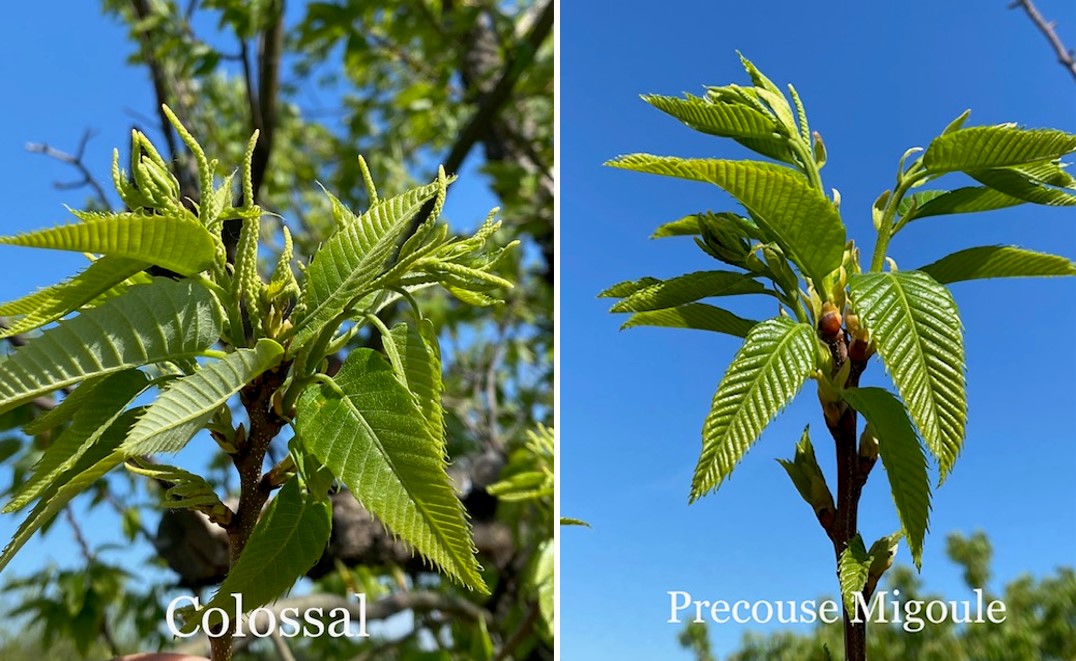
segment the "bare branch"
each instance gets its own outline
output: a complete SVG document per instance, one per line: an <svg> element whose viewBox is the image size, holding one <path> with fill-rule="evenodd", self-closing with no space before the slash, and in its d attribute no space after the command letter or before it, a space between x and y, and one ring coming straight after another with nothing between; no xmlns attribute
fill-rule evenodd
<svg viewBox="0 0 1076 661"><path fill-rule="evenodd" d="M1010 8L1023 7L1031 19L1047 39L1057 54L1058 60L1072 75L1076 80L1076 58L1073 50L1066 48L1054 29L1055 23L1047 20L1041 15L1031 0L1017 0L1011 4Z"/></svg>
<svg viewBox="0 0 1076 661"><path fill-rule="evenodd" d="M88 128L83 134L75 154L71 154L55 148L45 143L28 143L26 147L27 151L44 155L72 166L82 175L82 179L74 182L55 182L54 186L58 189L75 189L88 186L92 189L96 198L105 210L111 210L111 206L104 188L96 179L83 160L86 146L95 133Z"/></svg>

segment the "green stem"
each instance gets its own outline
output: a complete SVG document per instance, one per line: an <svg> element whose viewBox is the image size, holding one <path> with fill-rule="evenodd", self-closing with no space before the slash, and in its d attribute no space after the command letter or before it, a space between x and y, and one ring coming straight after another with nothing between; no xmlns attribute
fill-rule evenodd
<svg viewBox="0 0 1076 661"><path fill-rule="evenodd" d="M885 262L889 241L899 228L895 221L897 210L905 194L927 176L923 171L921 165L917 162L910 167L908 171L898 174L898 185L887 201L878 230L878 235L872 257L870 272L880 272Z"/></svg>
<svg viewBox="0 0 1076 661"><path fill-rule="evenodd" d="M815 162L809 146L804 144L802 140L797 136L792 136L789 140L790 145L800 161L802 165L802 170L809 180L812 186L825 194L824 186L820 176L820 172Z"/></svg>

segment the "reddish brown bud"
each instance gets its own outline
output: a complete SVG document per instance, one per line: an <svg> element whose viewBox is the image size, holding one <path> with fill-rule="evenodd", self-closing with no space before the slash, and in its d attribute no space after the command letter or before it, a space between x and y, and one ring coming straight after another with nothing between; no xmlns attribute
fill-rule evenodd
<svg viewBox="0 0 1076 661"><path fill-rule="evenodd" d="M854 337L848 349L848 355L849 359L855 362L862 362L867 360L873 353L870 349L869 343Z"/></svg>
<svg viewBox="0 0 1076 661"><path fill-rule="evenodd" d="M828 342L835 340L841 331L842 325L842 317L836 306L829 302L825 302L822 307L821 314L818 324L818 329L822 339Z"/></svg>

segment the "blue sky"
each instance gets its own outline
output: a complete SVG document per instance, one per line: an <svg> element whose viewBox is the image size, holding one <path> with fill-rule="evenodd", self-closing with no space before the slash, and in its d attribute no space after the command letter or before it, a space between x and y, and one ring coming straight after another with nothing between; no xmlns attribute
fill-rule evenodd
<svg viewBox="0 0 1076 661"><path fill-rule="evenodd" d="M837 593L831 546L774 458L789 458L805 424L809 423L823 470L833 476L832 448L811 386L770 427L719 491L688 507L690 478L701 447L700 430L718 382L739 344L733 337L695 331L646 328L617 332L625 317L607 313L611 301L594 296L613 283L645 276L667 277L716 266L687 239L648 240L655 226L695 211L736 209L736 204L715 187L600 167L603 161L628 152L731 158L750 154L730 141L697 134L638 99L640 93L701 93L703 85L748 84L735 52L738 48L780 86L792 81L805 102L811 126L823 135L829 154L823 182L840 190L849 235L869 252L874 243L868 208L877 195L893 185L898 159L908 147L924 146L964 109L972 108L970 124L1017 123L1076 131L1074 83L1023 13L1006 9L1007 3L828 3L824 11L800 2L722 3L671 0L660 3L563 3L561 14L561 329L560 480L563 515L586 519L593 528L568 528L561 534L561 641L564 659L688 659L675 640L681 626L668 624L669 590L689 590L699 599L808 599ZM970 415L964 451L947 483L935 493L921 576L928 589L959 597L965 594L958 571L943 555L947 532L985 530L995 547L993 590L1026 571L1039 576L1074 560L1076 509L1073 387L1076 383L1076 354L1070 341L1076 280L1000 280L956 284L953 289L966 329ZM902 268L912 268L964 247L1006 243L1076 257L1075 212L1026 206L981 215L932 218L912 225L894 240L890 252ZM899 528L881 466L867 484L860 511L861 532L869 542ZM1076 9L1070 3L1041 0L1038 7L1076 41ZM717 653L735 650L745 629L729 623L710 627ZM889 385L877 361L864 384ZM731 304L742 315L772 312ZM956 176L938 182L956 187L965 182ZM904 548L897 561L911 564Z"/></svg>
<svg viewBox="0 0 1076 661"><path fill-rule="evenodd" d="M86 149L84 161L108 189L112 149L117 146L126 159L131 127L138 126L156 141L155 101L146 68L126 63L135 47L126 39L126 28L101 14L98 2L76 2L59 11L45 3L17 3L7 9L0 49L0 76L11 93L0 114L0 170L3 174L4 206L0 222L0 234L8 235L74 221L63 205L80 209L91 195L88 189L56 190L53 183L77 181L80 177L73 167L26 150L27 143L44 143L67 152L75 151L85 130L96 132ZM0 300L9 301L65 278L86 266L86 260L78 253L5 247L0 249ZM466 163L446 202L445 213L462 231L477 226L496 203L489 191L487 179L476 171L480 159L472 157ZM80 562L69 528L61 524L29 541L3 573L23 576L51 562L70 567ZM85 532L93 544L118 543L124 547L104 554L102 560L122 564L142 560L152 553L147 545L126 546L116 517L106 505L89 514L81 514ZM25 514L0 515L0 546L10 539ZM194 446L184 451L178 463L199 468L206 454ZM217 23L209 12L197 27L207 37ZM303 2L289 3L289 17L297 21ZM319 103L331 103L331 93L320 92ZM76 501L76 511L82 513L86 497ZM155 530L156 516L143 523ZM7 488L7 476L0 477L0 488Z"/></svg>

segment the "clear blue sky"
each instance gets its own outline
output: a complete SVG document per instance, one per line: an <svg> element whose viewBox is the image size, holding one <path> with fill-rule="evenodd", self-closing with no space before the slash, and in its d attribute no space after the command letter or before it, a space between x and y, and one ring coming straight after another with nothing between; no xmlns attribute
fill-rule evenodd
<svg viewBox="0 0 1076 661"><path fill-rule="evenodd" d="M7 8L0 43L0 77L9 93L0 113L0 168L4 197L0 234L8 235L74 221L63 205L80 209L90 196L89 190L54 190L53 183L79 180L74 168L44 156L25 151L27 142L46 143L60 150L74 152L86 128L97 132L86 149L85 162L108 189L112 149L118 146L126 159L131 127L138 126L156 141L155 101L146 68L126 63L134 50L122 25L101 15L98 2L74 2L59 9L46 3L17 3ZM4 247L0 251L0 300L9 301L65 278L86 266L86 260L76 253ZM476 227L496 203L485 177L474 170L480 164L481 148L466 163L447 200L445 215L462 229ZM61 523L27 543L0 578L0 586L8 575L25 575L51 562L70 567L80 562L69 528ZM105 505L83 518L85 532L92 544L119 543L125 547L102 555L104 561L130 565L153 553L147 545L125 546L117 517ZM26 513L0 515L0 546L6 544ZM178 462L197 468L206 455L192 444ZM207 11L196 28L211 39L217 18ZM299 19L304 2L289 2L290 21ZM0 490L9 487L7 468L0 472ZM76 511L82 513L86 496L76 501ZM318 100L325 104L332 99L322 90ZM144 523L155 531L156 516ZM235 50L229 41L224 49Z"/></svg>
<svg viewBox="0 0 1076 661"><path fill-rule="evenodd" d="M728 141L695 133L639 100L639 93L701 93L704 84L748 83L734 51L738 48L780 86L792 81L805 102L812 128L822 133L830 155L823 182L840 190L849 235L871 248L870 204L882 190L892 187L898 159L908 147L923 146L967 107L974 125L1009 121L1076 131L1076 86L1024 14L1006 9L1007 2L830 3L811 9L803 2L716 3L670 0L665 2L563 3L561 15L561 419L561 502L564 515L584 519L594 527L562 531L560 624L565 661L601 659L688 659L675 642L681 626L668 624L668 590L689 590L699 599L809 599L837 592L831 546L775 459L789 457L805 423L810 423L823 470L833 476L832 449L811 386L774 422L720 491L688 507L689 482L701 446L700 431L714 391L739 342L725 335L673 329L616 330L625 317L606 313L610 302L594 296L612 283L644 276L668 277L716 266L687 239L648 240L655 226L695 211L736 209L735 203L715 187L600 167L609 157L632 152L723 158L747 157L749 152ZM970 416L965 449L948 482L936 493L921 575L928 589L963 598L959 573L943 554L946 533L985 530L995 547L993 590L1026 571L1039 576L1072 561L1076 540L1075 351L1072 344L1076 280L1009 280L960 283L953 288L966 328ZM970 245L1015 244L1076 257L1076 212L1027 206L975 216L936 217L915 224L895 239L890 251L902 268L911 268ZM861 531L869 541L899 528L880 465L866 487L860 517ZM1076 8L1069 2L1043 0L1037 4L1076 43ZM745 629L730 624L710 626L716 652L735 650ZM876 361L865 383L889 385ZM767 313L733 304L742 313ZM964 185L959 176L940 183ZM903 547L898 562L911 564Z"/></svg>

